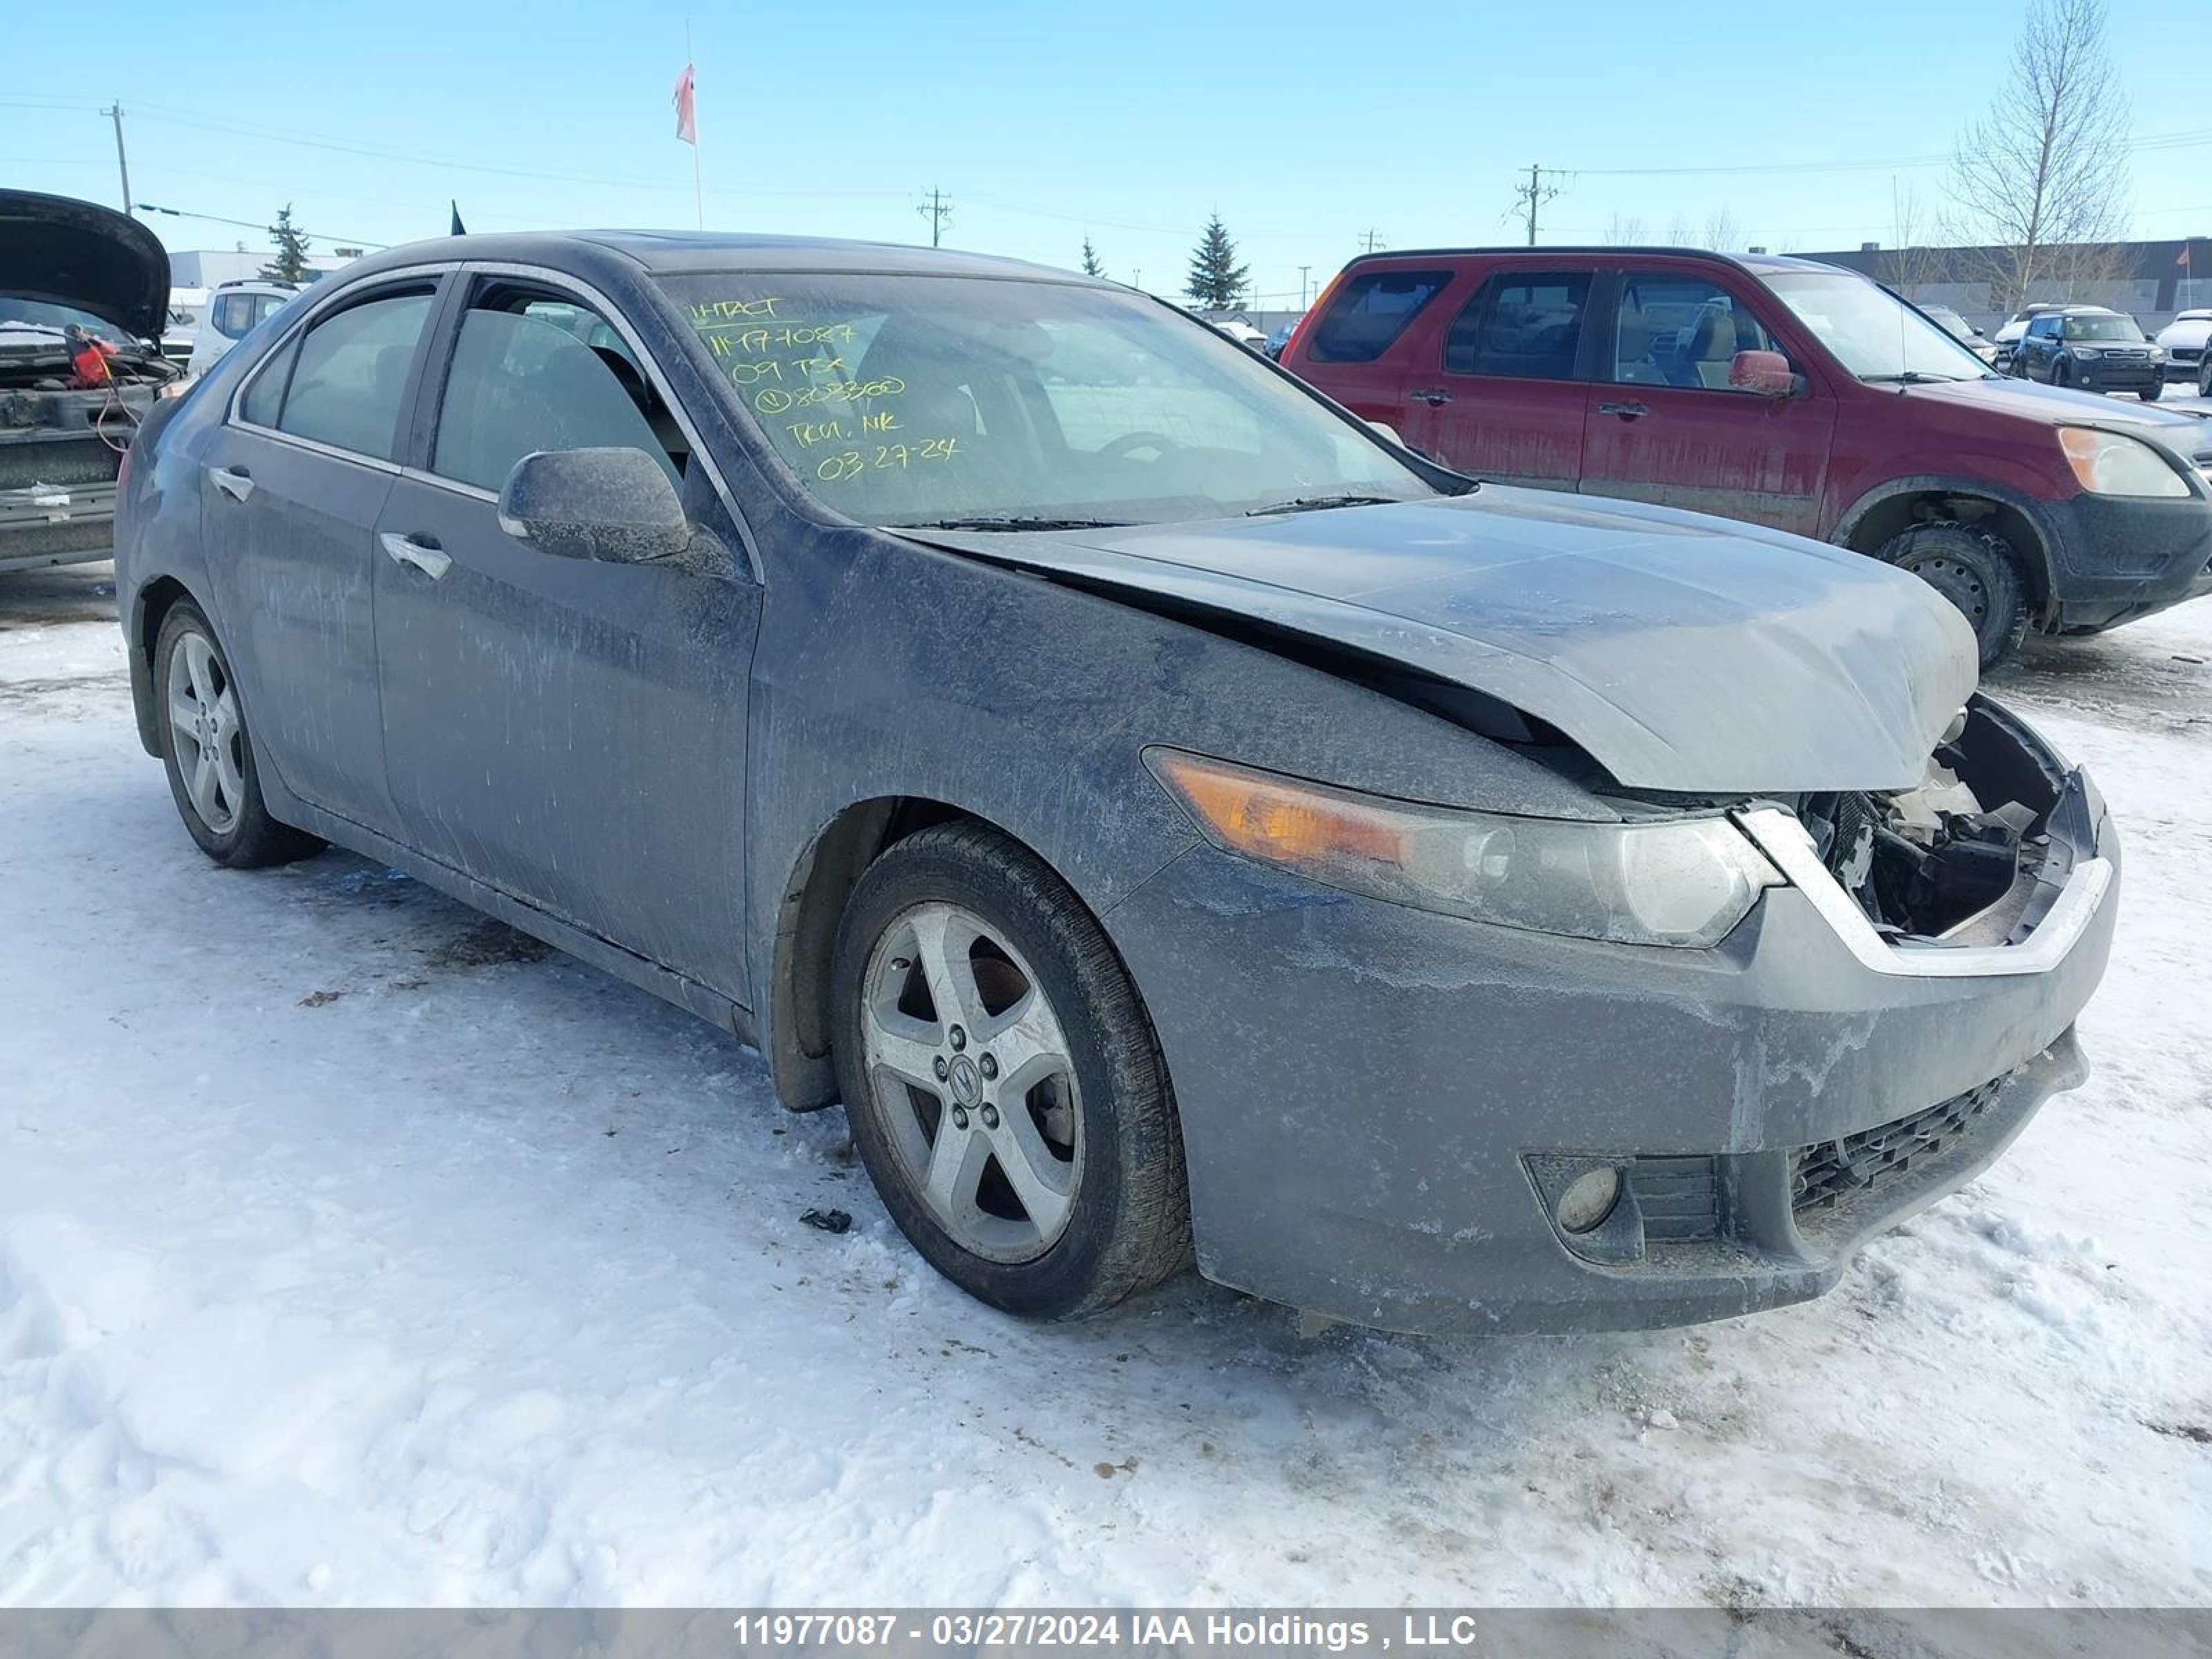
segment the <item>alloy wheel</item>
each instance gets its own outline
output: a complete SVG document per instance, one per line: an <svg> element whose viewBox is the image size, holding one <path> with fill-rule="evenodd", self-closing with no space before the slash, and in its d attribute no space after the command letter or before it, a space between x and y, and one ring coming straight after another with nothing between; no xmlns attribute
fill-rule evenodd
<svg viewBox="0 0 2212 1659"><path fill-rule="evenodd" d="M235 691L226 668L206 635L193 630L182 635L170 657L167 691L173 754L191 804L205 827L215 835L227 835L236 824L246 800L244 736Z"/></svg>
<svg viewBox="0 0 2212 1659"><path fill-rule="evenodd" d="M901 912L878 937L865 970L859 1017L866 1082L907 1180L939 1226L963 1249L994 1262L1021 1262L1044 1255L1066 1231L1082 1170L1082 1115L1069 1039L1039 980L1009 940L977 914L958 904L930 902Z"/></svg>

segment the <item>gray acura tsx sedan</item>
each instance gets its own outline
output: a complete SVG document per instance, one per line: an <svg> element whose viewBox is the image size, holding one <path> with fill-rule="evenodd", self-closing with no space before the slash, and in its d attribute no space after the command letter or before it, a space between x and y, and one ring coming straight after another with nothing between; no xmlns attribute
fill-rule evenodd
<svg viewBox="0 0 2212 1659"><path fill-rule="evenodd" d="M1923 581L1842 550L1688 514L1480 483L1439 468L1175 307L1122 288L1000 258L811 240L615 233L459 237L375 255L316 285L146 421L125 478L116 568L140 729L193 840L219 864L265 866L337 843L392 866L757 1043L792 1109L842 1103L890 1218L946 1277L1000 1309L1059 1317L1099 1310L1184 1267L1315 1315L1407 1330L1613 1328L1724 1317L1820 1294L1868 1237L1973 1176L2082 1068L2073 1025L2105 968L2117 903L2118 841L2089 779L1977 686L1966 624Z"/></svg>

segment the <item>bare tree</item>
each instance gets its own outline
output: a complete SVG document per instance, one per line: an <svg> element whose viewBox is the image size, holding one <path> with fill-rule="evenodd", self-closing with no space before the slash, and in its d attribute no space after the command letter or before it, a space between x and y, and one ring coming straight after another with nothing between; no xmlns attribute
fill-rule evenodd
<svg viewBox="0 0 2212 1659"><path fill-rule="evenodd" d="M1922 289L1942 279L1943 256L1926 244L1936 228L1916 190L1908 186L1900 194L1893 190L1893 219L1891 246L1880 261L1881 279L1909 300L1919 301Z"/></svg>
<svg viewBox="0 0 2212 1659"><path fill-rule="evenodd" d="M1958 241L1983 246L1994 308L2011 310L2039 290L2067 298L2076 288L2114 275L2129 218L2127 144L2130 110L2106 48L2105 0L2033 0L2006 78L1987 114L1967 129L1957 146L1951 179L1954 208L1948 233Z"/></svg>
<svg viewBox="0 0 2212 1659"><path fill-rule="evenodd" d="M1695 234L1692 221L1686 214L1677 212L1669 218L1664 240L1666 246L1681 247L1690 246L1695 242Z"/></svg>
<svg viewBox="0 0 2212 1659"><path fill-rule="evenodd" d="M1645 240L1644 221L1638 216L1623 215L1617 211L1611 216L1603 240L1607 244L1614 246L1632 246L1643 243Z"/></svg>
<svg viewBox="0 0 2212 1659"><path fill-rule="evenodd" d="M1717 251L1731 251L1741 238L1741 226L1731 210L1724 206L1709 214L1705 223L1703 246Z"/></svg>

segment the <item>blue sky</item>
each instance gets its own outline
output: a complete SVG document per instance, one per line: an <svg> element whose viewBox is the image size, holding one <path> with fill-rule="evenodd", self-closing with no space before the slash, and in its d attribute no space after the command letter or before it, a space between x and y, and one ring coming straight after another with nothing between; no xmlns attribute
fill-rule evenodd
<svg viewBox="0 0 2212 1659"><path fill-rule="evenodd" d="M956 204L946 244L1073 265L1087 230L1113 276L1174 292L1206 216L1219 210L1270 304L1289 304L1356 252L1366 232L1395 247L1517 240L1511 192L1531 161L1566 170L1543 214L1543 240L1600 240L1630 218L1653 240L1732 219L1738 242L1806 251L1893 239L1898 199L1931 222L1942 200L1945 156L2006 55L2026 0L1702 1L1697 5L1449 3L1086 6L862 1L784 10L751 3L688 12L697 72L707 222L715 227L927 241L916 204L935 185ZM539 0L527 8L399 0L370 5L109 0L92 10L17 0L0 76L0 182L115 201L112 131L99 106L120 100L138 200L264 225L288 199L301 226L343 240L390 243L444 232L451 197L472 229L694 223L692 153L673 138L670 91L685 58L686 8L654 0ZM2138 235L2212 234L2212 0L2111 0L2112 49L2135 99L2132 198ZM149 219L173 248L262 243L252 229L161 216Z"/></svg>

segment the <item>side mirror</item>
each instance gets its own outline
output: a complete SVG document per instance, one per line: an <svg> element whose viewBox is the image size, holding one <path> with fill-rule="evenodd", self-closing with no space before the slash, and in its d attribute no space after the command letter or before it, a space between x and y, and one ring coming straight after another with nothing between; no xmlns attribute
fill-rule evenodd
<svg viewBox="0 0 2212 1659"><path fill-rule="evenodd" d="M1366 423L1376 433L1389 442L1402 448L1407 447L1403 439L1395 428L1389 422L1370 419Z"/></svg>
<svg viewBox="0 0 2212 1659"><path fill-rule="evenodd" d="M1737 351L1731 359L1728 381L1730 388L1773 398L1787 398L1799 394L1801 379L1792 371L1787 360L1781 353L1756 349Z"/></svg>
<svg viewBox="0 0 2212 1659"><path fill-rule="evenodd" d="M501 530L555 556L627 563L684 563L690 558L695 539L676 490L662 465L641 450L628 447L533 452L515 463L501 493L497 510Z"/></svg>

